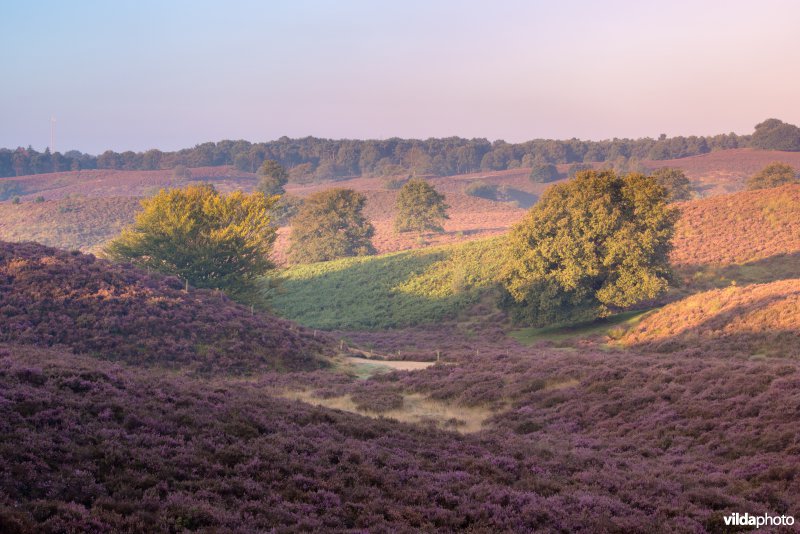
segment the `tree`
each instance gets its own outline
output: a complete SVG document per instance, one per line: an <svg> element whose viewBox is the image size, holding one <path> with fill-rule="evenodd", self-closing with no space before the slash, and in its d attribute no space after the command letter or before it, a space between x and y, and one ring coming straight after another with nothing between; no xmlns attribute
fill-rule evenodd
<svg viewBox="0 0 800 534"><path fill-rule="evenodd" d="M282 195L285 193L284 187L288 182L289 175L285 168L277 162L273 160L265 160L259 168L257 173L260 178L256 189L267 196Z"/></svg>
<svg viewBox="0 0 800 534"><path fill-rule="evenodd" d="M210 185L196 185L180 189L162 190L156 195L141 202L143 209L137 216L133 225L127 228L106 249L107 257L117 261L128 261L138 266L179 276L195 287L224 289L235 294L248 288L255 277L262 275L273 266L268 257L275 238L275 230L270 220L270 212L275 200L258 192L250 194L236 192L226 195L220 194Z"/></svg>
<svg viewBox="0 0 800 534"><path fill-rule="evenodd" d="M656 181L660 185L666 189L667 193L668 202L672 202L688 200L692 199L692 192L691 183L682 170L674 168L660 168L653 172L652 176Z"/></svg>
<svg viewBox="0 0 800 534"><path fill-rule="evenodd" d="M516 319L540 326L556 322L594 319L656 297L667 288L670 275L668 256L678 211L667 206L667 191L652 178L639 174L619 175L609 171L582 171L572 181L552 186L509 235L506 263L499 277L507 292L504 301L511 309Z"/></svg>
<svg viewBox="0 0 800 534"><path fill-rule="evenodd" d="M400 189L396 204L397 214L395 220L395 229L400 232L414 231L423 232L427 231L438 232L444 232L440 222L449 218L446 213L448 207L444 202L445 196L439 193L427 182L421 179L411 179Z"/></svg>
<svg viewBox="0 0 800 534"><path fill-rule="evenodd" d="M375 254L371 241L375 229L364 216L362 211L366 201L366 196L350 189L335 188L318 192L307 198L291 222L291 238L292 244L289 251L290 260L295 263L307 263L332 260L337 258Z"/></svg>
<svg viewBox="0 0 800 534"><path fill-rule="evenodd" d="M777 119L768 119L755 126L755 131L751 138L751 145L756 148L770 150L793 151L800 151L800 129L796 126L783 122Z"/></svg>
<svg viewBox="0 0 800 534"><path fill-rule="evenodd" d="M769 164L756 174L748 178L747 183L747 188L751 190L776 187L787 184L800 182L797 171L789 165L781 162L774 162Z"/></svg>
<svg viewBox="0 0 800 534"><path fill-rule="evenodd" d="M546 183L558 180L559 174L555 165L547 163L541 163L533 166L529 177L532 182L539 183Z"/></svg>
<svg viewBox="0 0 800 534"><path fill-rule="evenodd" d="M567 174L568 178L572 179L580 172L592 170L593 168L591 164L583 163L574 163L568 168L568 172Z"/></svg>

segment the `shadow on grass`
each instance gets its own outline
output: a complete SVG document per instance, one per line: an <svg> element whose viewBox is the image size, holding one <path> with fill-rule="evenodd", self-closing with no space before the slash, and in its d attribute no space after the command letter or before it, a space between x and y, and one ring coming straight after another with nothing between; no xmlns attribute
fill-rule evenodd
<svg viewBox="0 0 800 534"><path fill-rule="evenodd" d="M800 278L800 253L776 255L752 262L720 266L710 265L702 265L682 266L675 269L676 275L681 281L681 285L673 290L667 295L667 299L671 301L696 293L712 289L717 289L734 285L741 286L765 283L788 279Z"/></svg>
<svg viewBox="0 0 800 534"><path fill-rule="evenodd" d="M530 344L540 341L547 341L559 346L569 345L579 340L596 336L605 336L616 337L616 333L611 331L617 328L629 329L654 310L636 310L619 313L608 317L586 322L567 324L561 324L538 328L531 327L514 330L510 335L519 342L523 344Z"/></svg>
<svg viewBox="0 0 800 534"><path fill-rule="evenodd" d="M307 326L320 329L369 330L402 327L436 322L455 315L478 298L479 292L458 287L453 281L455 275L443 261L442 270L430 286L417 291L403 290L404 284L425 274L439 262L448 258L453 246L402 252L380 256L353 258L293 267L284 271L277 276L263 281L261 295L267 305L279 315Z"/></svg>

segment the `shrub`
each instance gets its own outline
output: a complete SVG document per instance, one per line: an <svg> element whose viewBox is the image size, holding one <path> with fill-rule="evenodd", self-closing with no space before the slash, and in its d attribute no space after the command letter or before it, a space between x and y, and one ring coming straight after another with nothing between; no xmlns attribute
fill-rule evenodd
<svg viewBox="0 0 800 534"><path fill-rule="evenodd" d="M559 174L554 164L542 163L533 166L530 173L529 178L532 182L539 183L547 183L553 181L558 180Z"/></svg>
<svg viewBox="0 0 800 534"><path fill-rule="evenodd" d="M797 172L794 168L787 164L779 162L774 162L769 164L756 174L750 177L747 182L747 188L752 190L757 189L765 189L793 183L800 183Z"/></svg>
<svg viewBox="0 0 800 534"><path fill-rule="evenodd" d="M656 181L660 185L666 189L667 193L668 202L672 202L688 200L692 199L692 194L691 183L682 170L674 168L661 168L653 172L652 176Z"/></svg>
<svg viewBox="0 0 800 534"><path fill-rule="evenodd" d="M498 185L488 184L482 181L476 181L468 184L464 190L465 194L490 200L497 200L498 196Z"/></svg>

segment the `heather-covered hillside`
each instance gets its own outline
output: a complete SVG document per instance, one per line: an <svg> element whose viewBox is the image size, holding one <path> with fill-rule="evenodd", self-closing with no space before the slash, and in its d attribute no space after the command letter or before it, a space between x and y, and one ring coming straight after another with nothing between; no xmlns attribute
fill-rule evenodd
<svg viewBox="0 0 800 534"><path fill-rule="evenodd" d="M184 367L198 371L244 371L262 367L282 369L306 369L320 366L318 357L324 350L323 338L316 339L302 328L282 320L250 310L233 302L221 293L190 288L187 293L181 280L110 263L78 252L67 252L31 243L13 244L0 242L0 341L42 346L65 345L75 352L136 364L151 364L172 367Z"/></svg>
<svg viewBox="0 0 800 534"><path fill-rule="evenodd" d="M678 266L686 266L740 264L766 259L772 256L800 252L800 185L789 185L781 187L763 190L738 192L734 194L683 203L680 207L681 217L676 227L672 262Z"/></svg>
<svg viewBox="0 0 800 534"><path fill-rule="evenodd" d="M101 248L103 244L117 236L124 227L132 223L135 215L141 208L140 199L133 197L75 197L37 202L23 202L19 204L13 204L9 202L0 203L0 240L14 242L32 241L61 249L91 251Z"/></svg>
<svg viewBox="0 0 800 534"><path fill-rule="evenodd" d="M700 293L670 304L647 316L621 340L626 346L636 345L640 349L668 352L679 350L687 350L699 355L716 354L728 356L742 355L783 356L800 357L800 279L791 279L764 284L755 284L742 287L735 286Z"/></svg>

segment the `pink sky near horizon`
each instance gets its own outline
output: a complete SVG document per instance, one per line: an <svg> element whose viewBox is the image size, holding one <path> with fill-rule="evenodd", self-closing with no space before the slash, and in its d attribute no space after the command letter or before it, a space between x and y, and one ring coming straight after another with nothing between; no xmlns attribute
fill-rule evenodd
<svg viewBox="0 0 800 534"><path fill-rule="evenodd" d="M285 135L342 138L432 137L457 136L521 141L534 138L607 138L752 132L754 125L769 116L800 124L800 2L777 0L759 2L505 1L491 3L417 0L395 4L360 1L234 2L219 4L208 1L160 3L150 0L133 3L9 2L0 21L0 50L5 68L0 91L0 147L33 146L42 150L49 142L50 116L56 116L57 149L98 153L104 150L176 149L227 138L265 141Z"/></svg>

